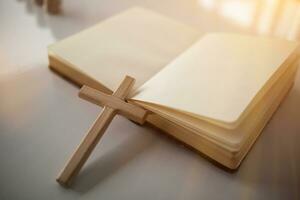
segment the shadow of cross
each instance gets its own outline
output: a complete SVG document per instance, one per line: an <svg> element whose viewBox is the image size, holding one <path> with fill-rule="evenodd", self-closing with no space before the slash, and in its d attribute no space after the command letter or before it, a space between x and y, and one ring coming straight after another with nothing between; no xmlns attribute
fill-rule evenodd
<svg viewBox="0 0 300 200"><path fill-rule="evenodd" d="M84 99L96 104L105 105L102 111L99 115L83 140L62 171L57 179L59 183L66 186L70 184L71 180L78 174L80 170L99 141L112 120L116 114L121 114L130 119L138 123L143 124L145 121L147 111L142 108L132 104L126 102L126 98L133 86L135 81L132 77L126 76L125 78L116 91L112 95L108 95L90 87L84 86L80 89L79 96Z"/></svg>

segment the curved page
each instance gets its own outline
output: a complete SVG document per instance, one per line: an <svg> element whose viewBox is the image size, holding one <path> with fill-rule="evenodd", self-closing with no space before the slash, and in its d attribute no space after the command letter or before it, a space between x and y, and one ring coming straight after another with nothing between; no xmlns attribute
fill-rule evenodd
<svg viewBox="0 0 300 200"><path fill-rule="evenodd" d="M230 125L235 126L242 114L259 93L262 95L267 92L270 87L295 59L297 56L297 44L294 42L289 42L284 40L246 36L234 34L217 33L207 35L196 43L189 49L140 87L131 99L164 106L183 112L188 113L202 119L219 122L222 126Z"/></svg>

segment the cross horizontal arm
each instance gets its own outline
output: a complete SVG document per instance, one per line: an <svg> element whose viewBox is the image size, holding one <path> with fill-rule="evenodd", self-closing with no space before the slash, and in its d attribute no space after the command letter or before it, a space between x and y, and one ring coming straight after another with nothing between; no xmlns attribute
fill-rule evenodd
<svg viewBox="0 0 300 200"><path fill-rule="evenodd" d="M113 95L108 95L95 89L91 88L87 86L84 86L80 89L79 93L79 97L86 100L98 105L102 106L105 105L112 108L117 109L118 113L138 123L143 124L145 121L147 111L140 107L130 103L126 102L123 100Z"/></svg>

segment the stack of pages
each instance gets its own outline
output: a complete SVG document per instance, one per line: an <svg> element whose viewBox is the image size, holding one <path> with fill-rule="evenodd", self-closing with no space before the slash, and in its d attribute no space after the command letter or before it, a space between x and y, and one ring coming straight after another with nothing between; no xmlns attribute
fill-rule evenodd
<svg viewBox="0 0 300 200"><path fill-rule="evenodd" d="M298 53L297 43L283 40L227 33L213 33L202 36L192 28L142 8L133 8L100 23L86 30L50 46L48 50L49 56L49 66L53 69L81 85L85 84L109 94L115 90L125 75L130 75L138 81L128 100L151 111L146 121L225 166L231 169L236 169L239 165L284 97L292 86L297 68Z"/></svg>

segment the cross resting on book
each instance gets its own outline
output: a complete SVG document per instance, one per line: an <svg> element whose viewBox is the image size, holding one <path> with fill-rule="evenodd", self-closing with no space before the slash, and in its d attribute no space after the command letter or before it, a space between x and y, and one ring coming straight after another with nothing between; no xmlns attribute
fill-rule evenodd
<svg viewBox="0 0 300 200"><path fill-rule="evenodd" d="M125 78L119 87L112 95L108 95L97 90L84 85L80 90L79 97L98 105L104 106L102 111L92 126L89 130L87 134L65 167L62 171L57 179L58 182L63 185L68 185L73 178L78 174L80 170L99 141L112 120L116 114L120 114L142 125L145 122L147 111L142 108L132 104L126 102L126 98L133 86L135 81L132 77L126 76Z"/></svg>

